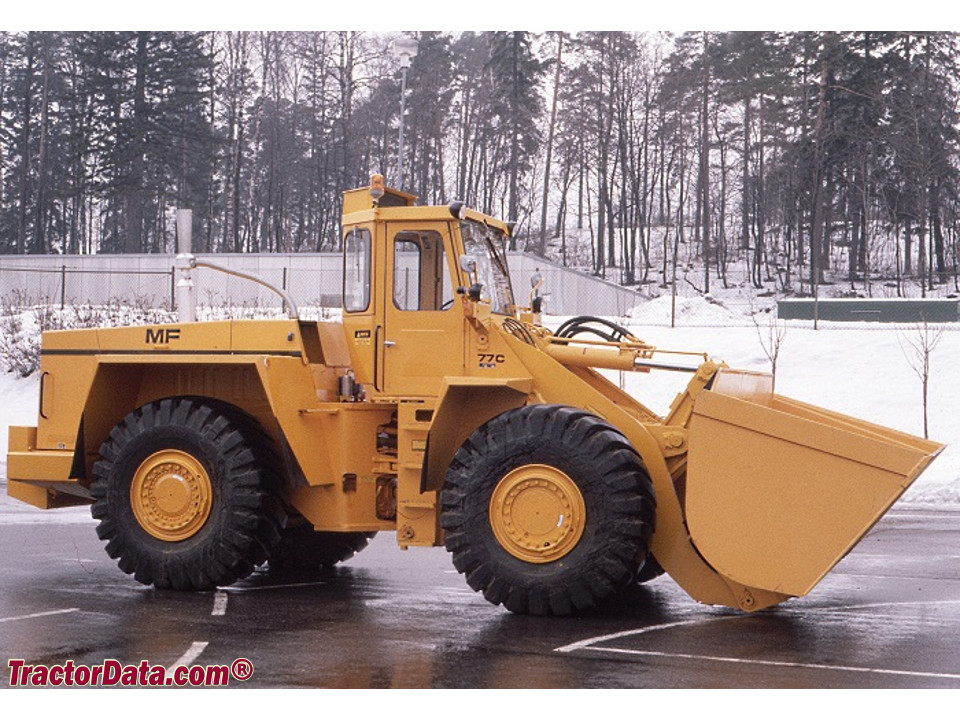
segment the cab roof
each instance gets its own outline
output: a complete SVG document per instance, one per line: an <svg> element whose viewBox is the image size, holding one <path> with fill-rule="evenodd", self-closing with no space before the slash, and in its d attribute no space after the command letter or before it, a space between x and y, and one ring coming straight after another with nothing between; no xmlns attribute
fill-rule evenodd
<svg viewBox="0 0 960 720"><path fill-rule="evenodd" d="M393 188L385 187L383 196L376 202L370 192L371 188L367 186L343 192L343 214L372 209L379 207L409 207L415 204L417 196L397 190Z"/></svg>
<svg viewBox="0 0 960 720"><path fill-rule="evenodd" d="M385 219L436 220L447 215L452 219L468 219L487 223L510 236L510 228L504 221L467 208L459 208L456 217L449 206L415 206L417 196L385 186L382 197L377 202L371 194L369 186L343 191L343 220L345 225L355 222L367 222L378 218ZM353 216L348 220L347 215Z"/></svg>

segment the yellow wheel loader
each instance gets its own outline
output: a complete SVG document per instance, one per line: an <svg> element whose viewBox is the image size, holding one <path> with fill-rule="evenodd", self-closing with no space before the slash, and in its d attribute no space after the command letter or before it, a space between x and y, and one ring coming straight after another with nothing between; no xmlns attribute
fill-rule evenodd
<svg viewBox="0 0 960 720"><path fill-rule="evenodd" d="M628 585L666 573L696 601L753 611L808 592L855 545L942 449L942 445L773 394L770 375L732 370L704 355L664 351L601 318L575 317L553 332L542 326L536 293L519 305L511 286L504 249L511 226L459 204L424 208L375 177L370 187L347 191L343 200L343 321L301 322L291 299L285 297L290 319L196 322L191 319L190 271L203 265L185 251L177 258L187 315L172 325L47 332L43 335L38 426L9 428L8 494L42 508L91 502L98 534L123 571L159 588L207 589L236 582L262 563L331 564L347 559L379 531L394 531L400 547L445 545L470 586L513 612L565 616L614 599ZM606 379L598 370L690 373L690 381L662 418Z"/></svg>

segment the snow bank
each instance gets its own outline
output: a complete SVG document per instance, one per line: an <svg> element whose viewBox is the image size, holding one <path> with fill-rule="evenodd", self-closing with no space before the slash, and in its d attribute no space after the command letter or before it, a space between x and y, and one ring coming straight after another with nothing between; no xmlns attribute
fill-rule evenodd
<svg viewBox="0 0 960 720"><path fill-rule="evenodd" d="M627 316L631 323L642 325L670 326L673 311L677 325L691 324L691 320L695 319L697 326L727 326L733 324L743 324L744 317L741 313L732 311L715 299L700 297L677 297L674 311L671 296L661 296L638 305L628 311Z"/></svg>

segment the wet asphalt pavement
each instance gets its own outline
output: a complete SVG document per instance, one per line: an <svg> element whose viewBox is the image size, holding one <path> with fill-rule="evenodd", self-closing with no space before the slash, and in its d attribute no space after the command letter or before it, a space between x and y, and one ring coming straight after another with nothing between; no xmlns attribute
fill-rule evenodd
<svg viewBox="0 0 960 720"><path fill-rule="evenodd" d="M261 572L230 588L204 593L163 592L139 585L106 556L86 508L42 512L3 498L0 507L0 687L10 687L9 659L21 659L28 664L97 664L113 658L123 665L230 665L240 657L252 662L253 673L247 681L230 680L230 688L960 688L960 509L895 508L810 595L753 615L695 604L666 576L629 592L619 604L580 617L559 619L514 616L470 590L442 548L399 551L391 534L381 534L359 555L325 576L274 577Z"/></svg>

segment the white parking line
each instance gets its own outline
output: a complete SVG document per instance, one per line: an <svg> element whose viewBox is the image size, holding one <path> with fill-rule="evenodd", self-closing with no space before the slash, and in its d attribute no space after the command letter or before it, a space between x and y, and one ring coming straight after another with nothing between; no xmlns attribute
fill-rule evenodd
<svg viewBox="0 0 960 720"><path fill-rule="evenodd" d="M593 637L564 646L555 648L555 652L568 653L576 650L589 649L601 650L606 648L596 648L590 647L598 643L625 637L647 634L684 626L731 620L741 619L747 615L732 615L719 617L698 618L651 626L643 628L628 630L606 635Z"/></svg>
<svg viewBox="0 0 960 720"><path fill-rule="evenodd" d="M211 615L214 616L221 616L225 615L228 599L227 593L219 589L214 596L214 603Z"/></svg>
<svg viewBox="0 0 960 720"><path fill-rule="evenodd" d="M166 670L166 676L171 678L175 669L180 666L186 666L194 662L206 647L209 643L205 641L200 642L193 642L188 650L170 666Z"/></svg>
<svg viewBox="0 0 960 720"><path fill-rule="evenodd" d="M7 618L0 618L0 623L4 622L8 622L35 618L68 613L78 612L80 608L69 608L60 610L48 611L19 616L5 617Z"/></svg>
<svg viewBox="0 0 960 720"><path fill-rule="evenodd" d="M666 652L634 650L618 648L583 647L584 650L665 658L670 658L719 662L791 668L823 670L879 674L944 679L960 679L960 674L912 671L810 663L761 660L753 659Z"/></svg>
<svg viewBox="0 0 960 720"><path fill-rule="evenodd" d="M750 615L742 614L698 618L640 628L589 638L557 648L555 652L567 653L584 650L593 652L623 654L653 657L685 659L769 666L879 674L956 680L960 678L960 674L928 672L810 663L792 662L666 652L610 647L598 647L599 643L687 626L750 618ZM830 613L836 615L885 607L898 607L928 605L960 605L960 600L916 601L874 603L817 609L784 607L781 611L793 613Z"/></svg>

